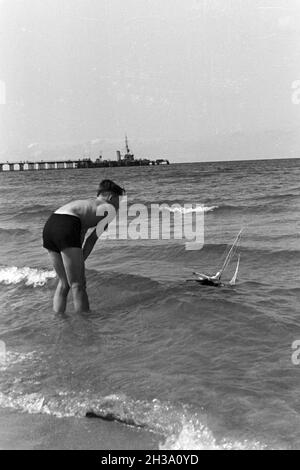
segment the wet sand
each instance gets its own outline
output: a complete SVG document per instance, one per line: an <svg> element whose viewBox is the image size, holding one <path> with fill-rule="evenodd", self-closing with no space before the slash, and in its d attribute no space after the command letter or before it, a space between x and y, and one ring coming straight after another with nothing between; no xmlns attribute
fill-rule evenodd
<svg viewBox="0 0 300 470"><path fill-rule="evenodd" d="M52 416L24 414L8 410L0 410L0 450L146 450L157 449L161 439L156 435L143 430L136 429L116 423L105 422L97 419L71 418L57 418Z"/></svg>

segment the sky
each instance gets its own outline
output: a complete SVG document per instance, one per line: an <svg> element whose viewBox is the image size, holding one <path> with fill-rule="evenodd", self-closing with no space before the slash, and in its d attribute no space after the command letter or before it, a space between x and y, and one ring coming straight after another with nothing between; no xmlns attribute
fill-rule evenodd
<svg viewBox="0 0 300 470"><path fill-rule="evenodd" d="M26 159L38 160L103 154L104 158L115 158L115 149L124 149L124 136L126 132L137 157L165 157L173 161L221 160L247 158L300 157L300 138L298 128L300 113L300 0L0 0L0 161Z"/></svg>

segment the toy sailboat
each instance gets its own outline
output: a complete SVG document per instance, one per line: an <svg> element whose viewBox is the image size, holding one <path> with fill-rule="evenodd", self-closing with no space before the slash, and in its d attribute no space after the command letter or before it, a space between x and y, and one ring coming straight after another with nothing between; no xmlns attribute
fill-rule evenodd
<svg viewBox="0 0 300 470"><path fill-rule="evenodd" d="M244 229L241 229L234 242L228 252L221 268L215 275L208 275L196 272L193 274L198 277L192 280L202 285L218 287L223 285L222 281L222 277L229 265L232 259L236 253L241 239L242 233ZM240 261L241 257L238 254L238 259L234 275L228 285L235 286L238 276Z"/></svg>

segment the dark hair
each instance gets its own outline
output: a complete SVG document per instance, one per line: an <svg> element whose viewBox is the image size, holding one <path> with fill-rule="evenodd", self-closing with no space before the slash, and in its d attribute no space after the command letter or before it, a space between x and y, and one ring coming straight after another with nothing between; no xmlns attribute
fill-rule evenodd
<svg viewBox="0 0 300 470"><path fill-rule="evenodd" d="M108 193L120 196L124 195L126 191L124 190L126 189L122 188L112 181L107 179L108 180L102 180L99 185L99 188L97 193L97 197L102 194Z"/></svg>

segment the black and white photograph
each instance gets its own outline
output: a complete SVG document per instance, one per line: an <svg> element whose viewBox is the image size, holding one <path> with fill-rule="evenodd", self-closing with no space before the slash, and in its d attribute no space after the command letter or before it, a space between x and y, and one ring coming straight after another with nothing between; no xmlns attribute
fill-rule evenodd
<svg viewBox="0 0 300 470"><path fill-rule="evenodd" d="M93 451L99 465L199 465L201 451L300 450L300 236L300 0L0 0L0 450Z"/></svg>

